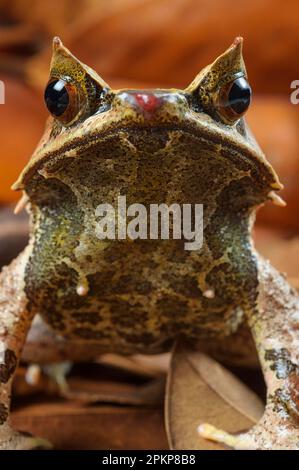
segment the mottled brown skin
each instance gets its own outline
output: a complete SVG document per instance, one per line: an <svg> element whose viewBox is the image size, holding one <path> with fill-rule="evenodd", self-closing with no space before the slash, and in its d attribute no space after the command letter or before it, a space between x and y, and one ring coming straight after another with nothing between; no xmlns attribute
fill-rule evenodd
<svg viewBox="0 0 299 470"><path fill-rule="evenodd" d="M60 336L74 343L125 354L162 352L169 349L175 340L182 338L197 347L202 342L221 343L246 323L251 327L265 375L269 375L269 403L276 402L263 420L263 440L259 430L239 439L254 448L266 448L274 443L268 431L273 416L277 417L277 429L271 427L271 434L279 433L283 405L283 422L292 427L295 437L290 448L299 448L298 429L293 416L298 417L298 358L294 357L293 346L283 337L270 347L261 333L268 324L259 313L263 289L262 279L268 269L252 248L251 229L256 208L273 197L273 192L281 188L276 175L251 135L243 118L233 119L224 112L219 104L219 93L237 77L246 76L241 50L243 42L238 38L230 48L211 65L204 69L186 90L146 90L137 92L149 96L158 103L155 109L138 105L136 90L113 90L94 72L75 58L56 38L49 78L63 78L77 89L77 114L66 123L54 118L49 119L45 133L33 156L13 188L24 191L31 216L31 237L29 245L12 266L3 271L1 281L4 300L0 318L0 337L5 347L4 363L0 367L0 447L21 446L19 437L7 427L10 382L32 320L37 313ZM100 203L109 203L116 207L118 195L126 195L128 204L138 202L147 206L152 203L204 204L204 244L200 251L184 251L184 240L99 240L95 234L96 219L95 210ZM15 278L15 295L6 287L9 275ZM275 379L275 387L271 387L272 377L277 370L284 370ZM280 320L289 325L287 312ZM216 438L205 428L204 433L208 438ZM278 447L288 448L287 442L279 442ZM208 297L205 292L212 291L214 295Z"/></svg>

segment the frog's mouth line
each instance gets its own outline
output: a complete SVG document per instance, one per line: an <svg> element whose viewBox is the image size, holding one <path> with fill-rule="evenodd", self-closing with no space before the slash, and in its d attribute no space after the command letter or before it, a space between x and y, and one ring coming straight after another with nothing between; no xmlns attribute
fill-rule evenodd
<svg viewBox="0 0 299 470"><path fill-rule="evenodd" d="M273 168L267 160L262 158L254 149L250 149L240 142L236 144L232 141L224 140L222 135L217 136L213 132L206 129L202 126L199 130L196 126L188 125L177 125L145 125L141 126L131 125L120 125L108 130L74 138L71 143L67 143L56 150L47 152L40 158L37 157L34 161L29 162L12 188L14 190L21 190L36 172L41 171L43 165L53 159L54 166L63 158L71 158L65 156L80 147L84 151L96 146L98 142L108 140L116 137L121 133L132 133L136 134L146 131L152 134L159 133L180 132L193 138L199 141L206 146L209 145L214 147L218 145L221 150L221 154L226 158L235 159L237 156L252 165L252 160L255 159L260 173L260 177L270 189L280 190L282 187ZM49 175L56 169L47 168L47 172ZM78 158L80 153L72 157Z"/></svg>

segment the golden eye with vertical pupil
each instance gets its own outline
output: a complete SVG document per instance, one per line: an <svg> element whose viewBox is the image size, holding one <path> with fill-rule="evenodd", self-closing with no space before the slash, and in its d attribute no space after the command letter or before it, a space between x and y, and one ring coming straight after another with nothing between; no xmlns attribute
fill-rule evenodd
<svg viewBox="0 0 299 470"><path fill-rule="evenodd" d="M235 79L235 80L224 85L220 90L216 99L216 106L220 115L229 121L235 121L241 117L247 110L250 104L252 94L250 86L246 79L244 77L240 77Z"/></svg>
<svg viewBox="0 0 299 470"><path fill-rule="evenodd" d="M66 125L72 122L78 114L80 110L80 94L78 88L74 85L64 80L52 78L49 82L45 90L44 96L45 102L49 112L57 119Z"/></svg>

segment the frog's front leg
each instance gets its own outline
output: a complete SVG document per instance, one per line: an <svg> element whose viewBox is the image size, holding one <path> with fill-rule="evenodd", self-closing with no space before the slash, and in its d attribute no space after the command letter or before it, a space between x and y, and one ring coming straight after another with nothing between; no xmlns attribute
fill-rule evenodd
<svg viewBox="0 0 299 470"><path fill-rule="evenodd" d="M24 289L24 275L26 263L28 256L29 250L28 248L20 255L7 267L3 268L0 277L0 450L17 449L31 449L48 447L48 443L44 440L35 438L12 430L9 423L9 416L11 389L11 385L25 339L32 320L33 315L27 310L27 301Z"/></svg>
<svg viewBox="0 0 299 470"><path fill-rule="evenodd" d="M259 293L257 309L248 319L257 348L267 388L267 401L263 417L253 428L246 433L234 436L206 424L199 425L199 435L227 445L236 449L256 449L299 450L299 313L299 297L297 292L291 287L283 276L279 273L266 261L260 258L258 262L259 272Z"/></svg>

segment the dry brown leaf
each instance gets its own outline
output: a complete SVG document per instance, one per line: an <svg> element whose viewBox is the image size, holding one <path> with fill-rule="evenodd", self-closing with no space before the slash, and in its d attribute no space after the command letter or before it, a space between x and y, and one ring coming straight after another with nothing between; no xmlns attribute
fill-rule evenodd
<svg viewBox="0 0 299 470"><path fill-rule="evenodd" d="M98 363L116 367L129 372L139 375L147 377L155 377L167 373L169 367L170 355L169 353L151 356L146 356L141 354L130 356L122 356L117 354L109 353L108 354L104 354L98 359Z"/></svg>
<svg viewBox="0 0 299 470"><path fill-rule="evenodd" d="M61 403L61 400L56 402L43 400L37 401L33 404L27 403L27 405L13 410L11 420L15 429L30 432L35 435L46 438L53 444L55 449L77 450L138 449L167 449L167 443L163 423L163 414L160 407L150 408L110 406L85 406L79 403L68 401Z"/></svg>
<svg viewBox="0 0 299 470"><path fill-rule="evenodd" d="M93 375L88 374L82 375L70 373L63 386L59 385L55 379L41 370L37 381L33 383L28 383L27 377L28 369L24 365L18 368L13 385L13 392L19 399L39 393L45 396L57 397L61 396L68 399L87 404L98 403L104 403L122 405L147 406L160 405L164 402L165 388L165 377L158 377L144 383L132 383L132 375L127 381L125 375L121 380L117 380L112 377L102 377L100 366L98 373ZM111 374L116 372L111 368Z"/></svg>
<svg viewBox="0 0 299 470"><path fill-rule="evenodd" d="M187 449L194 450L201 450L224 449L220 445L210 442L199 437L197 429L200 424L206 422L232 433L239 433L251 427L262 412L263 406L258 398L242 383L215 361L199 353L191 352L180 345L174 349L167 384L165 412L166 427L170 448L181 450Z"/></svg>
<svg viewBox="0 0 299 470"><path fill-rule="evenodd" d="M122 405L149 406L162 404L164 400L165 388L165 382L164 378L155 379L144 385L138 385L128 384L124 382L119 382L103 381L99 382L84 380L80 378L70 378L68 381L69 388L61 393L64 397L88 404L93 403L105 403Z"/></svg>
<svg viewBox="0 0 299 470"><path fill-rule="evenodd" d="M147 370L149 371L151 370L155 375L165 374L168 372L171 358L171 353L162 353L164 354L151 355L147 355L137 354L132 356L132 360L136 363L139 364Z"/></svg>
<svg viewBox="0 0 299 470"><path fill-rule="evenodd" d="M264 405L255 393L253 392L246 386L235 376L212 358L200 352L188 351L187 359L198 374L218 395L235 409L252 421L256 423L262 415L264 409Z"/></svg>

